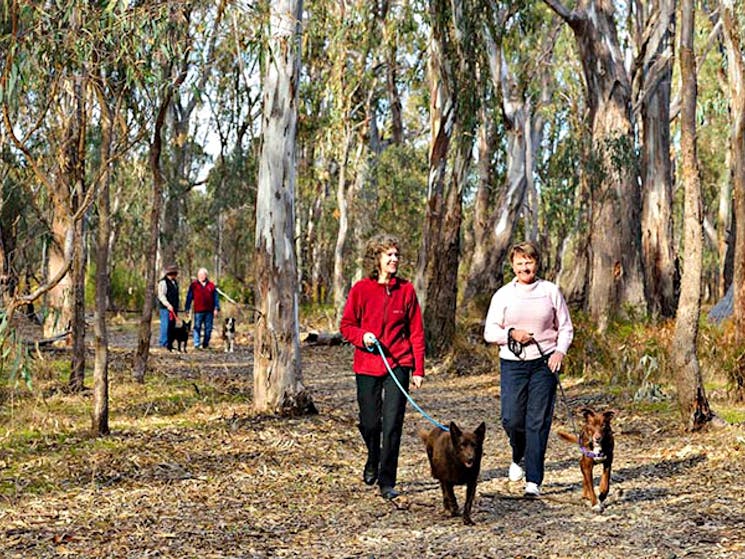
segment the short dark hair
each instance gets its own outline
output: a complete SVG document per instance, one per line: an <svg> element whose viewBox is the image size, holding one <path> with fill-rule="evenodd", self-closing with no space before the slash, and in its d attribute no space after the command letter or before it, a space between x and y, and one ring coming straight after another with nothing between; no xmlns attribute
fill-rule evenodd
<svg viewBox="0 0 745 559"><path fill-rule="evenodd" d="M380 255L391 248L395 248L400 251L400 245L399 240L394 236L386 233L382 233L372 237L367 241L366 248L363 260L363 268L369 278L376 279L379 277Z"/></svg>
<svg viewBox="0 0 745 559"><path fill-rule="evenodd" d="M518 255L529 258L535 261L538 268L540 267L541 262L541 258L539 250L533 241L523 241L512 246L512 247L509 253L509 259L512 264L515 256Z"/></svg>

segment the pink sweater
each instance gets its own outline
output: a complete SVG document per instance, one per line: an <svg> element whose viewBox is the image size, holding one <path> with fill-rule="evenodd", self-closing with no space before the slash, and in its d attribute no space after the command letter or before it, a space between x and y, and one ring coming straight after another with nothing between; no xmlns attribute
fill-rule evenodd
<svg viewBox="0 0 745 559"><path fill-rule="evenodd" d="M499 289L492 297L485 323L484 338L486 342L500 344L500 358L508 360L532 360L542 357L536 344L525 345L521 357L517 357L507 346L507 335L510 328L520 329L531 332L545 354L557 351L566 354L573 338L573 327L566 303L557 286L551 282L539 279L528 285L522 284L515 279Z"/></svg>

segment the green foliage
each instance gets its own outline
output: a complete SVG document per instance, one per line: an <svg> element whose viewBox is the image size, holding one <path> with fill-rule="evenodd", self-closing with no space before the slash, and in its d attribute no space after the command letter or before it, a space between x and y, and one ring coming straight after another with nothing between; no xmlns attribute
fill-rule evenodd
<svg viewBox="0 0 745 559"><path fill-rule="evenodd" d="M717 415L729 424L740 425L745 424L745 410L725 405L718 404L716 409Z"/></svg>
<svg viewBox="0 0 745 559"><path fill-rule="evenodd" d="M123 266L114 266L109 279L110 299L109 303L112 309L133 311L141 309L144 303L145 289L144 276L136 269ZM85 291L85 300L87 308L95 308L96 269L94 264L87 269Z"/></svg>
<svg viewBox="0 0 745 559"><path fill-rule="evenodd" d="M27 348L17 336L15 331L8 321L6 313L2 312L0 315L0 379L6 380L14 389L18 387L19 383L23 382L29 390L32 388L32 378L29 364L30 360Z"/></svg>
<svg viewBox="0 0 745 559"><path fill-rule="evenodd" d="M575 333L572 345L565 361L565 372L569 375L576 375L601 380L610 384L625 387L634 391L644 383L658 383L664 380L667 369L671 324L666 323L653 325L642 321L634 320L617 321L610 325L606 332L600 334L586 313L574 311L572 317Z"/></svg>
<svg viewBox="0 0 745 559"><path fill-rule="evenodd" d="M110 284L111 304L113 308L128 310L141 309L144 303L145 293L145 288L144 277L136 270L126 267L114 266L110 279Z"/></svg>
<svg viewBox="0 0 745 559"><path fill-rule="evenodd" d="M733 321L728 319L721 325L712 324L703 319L700 323L698 353L702 369L707 379L715 378L722 378L726 384L726 388L730 398L736 401L745 401L745 344L738 342Z"/></svg>
<svg viewBox="0 0 745 559"><path fill-rule="evenodd" d="M248 305L254 305L254 286L252 282L245 282L234 276L226 274L220 278L218 287L225 293L229 295L232 299L241 304Z"/></svg>
<svg viewBox="0 0 745 559"><path fill-rule="evenodd" d="M427 175L426 156L423 151L406 145L390 147L383 152L372 174L372 181L378 185L378 198L379 202L376 218L376 227L397 236L404 244L405 259L402 263L402 274L412 278L410 266L415 265L421 234L421 225L424 213L426 195Z"/></svg>
<svg viewBox="0 0 745 559"><path fill-rule="evenodd" d="M574 201L579 188L580 175L576 170L579 166L585 152L583 139L567 135L556 138L553 156L544 160L538 165L537 170L541 187L543 220L550 231L560 238L561 232L572 231L577 218L577 211Z"/></svg>

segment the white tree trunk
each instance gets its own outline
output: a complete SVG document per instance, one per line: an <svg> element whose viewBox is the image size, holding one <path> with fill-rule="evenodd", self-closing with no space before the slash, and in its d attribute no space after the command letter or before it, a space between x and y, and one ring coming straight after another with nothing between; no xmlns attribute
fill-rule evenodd
<svg viewBox="0 0 745 559"><path fill-rule="evenodd" d="M49 310L43 321L43 338L50 338L65 331L71 327L73 312L73 283L71 274L65 273L62 279L47 294L46 306ZM56 277L65 267L68 271L70 266L69 258L65 254L65 244L67 237L72 234L73 226L68 215L56 212L52 222L52 241L49 248L47 268L49 278Z"/></svg>
<svg viewBox="0 0 745 559"><path fill-rule="evenodd" d="M725 43L727 50L727 64L730 95L731 123L730 127L731 171L734 192L735 250L733 282L735 286L734 295L734 314L737 340L741 343L745 340L745 59L742 53L744 39L737 22L733 0L722 0L721 4ZM742 393L742 387L738 387Z"/></svg>
<svg viewBox="0 0 745 559"><path fill-rule="evenodd" d="M294 236L297 97L300 60L299 45L302 10L302 0L276 0L271 3L269 47L270 52L264 73L262 144L259 166L256 208L256 250L257 302L260 312L256 324L254 351L254 407L258 412L289 415L315 411L311 398L302 383L298 320L298 295Z"/></svg>
<svg viewBox="0 0 745 559"><path fill-rule="evenodd" d="M337 323L341 317L347 293L347 282L344 275L345 251L349 229L349 194L350 190L347 183L347 173L349 162L349 154L353 137L351 129L347 129L346 137L338 175L336 196L339 215L339 225L334 253L333 287L334 305Z"/></svg>
<svg viewBox="0 0 745 559"><path fill-rule="evenodd" d="M536 157L543 131L543 119L534 115L531 99L520 87L518 78L508 67L505 59L489 29L485 34L485 53L487 57L492 85L495 90L501 90L502 108L505 123L507 172L505 182L500 188L496 203L493 207L489 207L487 190L493 187L489 182L491 175L483 170L476 204L474 230L474 247L463 299L468 301L484 292L491 294L501 282L499 268L509 248L516 226L521 215L525 220L526 238L536 240L538 227L538 196L533 180ZM491 157L493 132L488 131L491 122L483 122L478 138L480 158ZM541 79L541 102L547 102L550 97L547 75ZM551 61L552 43L548 47L547 63ZM482 111L482 121L489 116Z"/></svg>

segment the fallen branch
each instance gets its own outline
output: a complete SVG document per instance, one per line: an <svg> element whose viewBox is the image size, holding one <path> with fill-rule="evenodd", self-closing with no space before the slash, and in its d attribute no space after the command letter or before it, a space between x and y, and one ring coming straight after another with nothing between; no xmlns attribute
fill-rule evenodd
<svg viewBox="0 0 745 559"><path fill-rule="evenodd" d="M312 331L310 332L305 332L300 334L300 342L310 345L320 345L335 346L343 344L344 340L340 332L329 333L323 332Z"/></svg>
<svg viewBox="0 0 745 559"><path fill-rule="evenodd" d="M69 329L65 331L52 337L39 340L22 340L22 342L25 346L32 347L41 347L53 344L55 342L68 336L73 332Z"/></svg>

